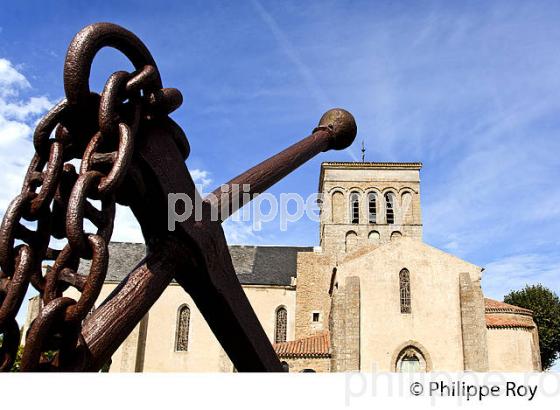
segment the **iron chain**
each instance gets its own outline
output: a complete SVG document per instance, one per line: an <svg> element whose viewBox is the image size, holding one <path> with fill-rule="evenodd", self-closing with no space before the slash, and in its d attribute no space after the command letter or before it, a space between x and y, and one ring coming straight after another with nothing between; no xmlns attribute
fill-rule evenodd
<svg viewBox="0 0 560 410"><path fill-rule="evenodd" d="M84 349L80 348L81 338L80 331L82 322L94 307L107 273L109 257L108 244L112 235L115 215L116 195L127 174L133 156L135 136L141 119L172 111L179 97L176 90L162 89L158 70L149 58L146 64L132 73L117 71L109 77L101 95L90 93L87 84L90 68L78 67L80 78L76 81L86 81L85 90L76 101L76 95L71 95L52 108L37 125L33 140L35 152L25 176L21 193L9 204L0 228L0 371L9 371L13 365L20 342L21 334L15 319L30 283L39 291L42 306L39 315L32 323L28 332L20 367L22 371L53 370L64 370L71 364L76 370L76 363L85 363ZM80 260L91 260L89 272L86 276L78 272ZM66 240L66 245L60 250L49 247L52 238ZM76 289L80 295L77 300L63 295L69 287ZM83 227L86 219L96 227L96 233L87 233ZM81 160L79 173L70 162L74 159ZM48 261L54 261L44 269L43 264ZM99 210L92 201L100 202Z"/></svg>

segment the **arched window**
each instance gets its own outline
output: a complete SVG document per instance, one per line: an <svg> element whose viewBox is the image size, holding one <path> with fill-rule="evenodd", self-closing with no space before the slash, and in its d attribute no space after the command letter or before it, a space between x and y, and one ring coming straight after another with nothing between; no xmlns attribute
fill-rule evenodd
<svg viewBox="0 0 560 410"><path fill-rule="evenodd" d="M276 311L275 335L275 343L279 343L287 341L287 311L285 307L279 307Z"/></svg>
<svg viewBox="0 0 560 410"><path fill-rule="evenodd" d="M175 351L188 351L189 328L190 326L190 309L187 305L183 305L179 308L178 312L177 327L176 336Z"/></svg>
<svg viewBox="0 0 560 410"><path fill-rule="evenodd" d="M385 194L386 219L386 223L389 224L394 224L394 194L390 192L389 192Z"/></svg>
<svg viewBox="0 0 560 410"><path fill-rule="evenodd" d="M357 192L352 192L350 195L350 215L351 223L354 224L358 224L359 222L359 193Z"/></svg>
<svg viewBox="0 0 560 410"><path fill-rule="evenodd" d="M371 191L368 195L368 215L369 223L371 224L375 224L377 220L377 197L376 193L372 192Z"/></svg>
<svg viewBox="0 0 560 410"><path fill-rule="evenodd" d="M401 313L411 313L411 300L410 279L410 275L408 269L402 269L399 275L400 300L400 305Z"/></svg>

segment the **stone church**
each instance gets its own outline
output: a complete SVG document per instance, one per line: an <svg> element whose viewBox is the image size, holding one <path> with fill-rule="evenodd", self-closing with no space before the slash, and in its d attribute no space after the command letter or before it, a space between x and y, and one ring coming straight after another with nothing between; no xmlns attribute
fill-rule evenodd
<svg viewBox="0 0 560 410"><path fill-rule="evenodd" d="M423 243L420 192L420 163L326 162L320 166L319 192L323 194L319 232L320 244L314 247L262 246L230 246L231 257L240 282L284 366L291 372L331 372L354 371L406 372L415 371L537 371L541 370L537 329L529 310L484 298L481 287L481 277L484 269ZM112 358L110 372L234 372L234 367L190 298L178 285L172 283ZM144 244L111 243L109 272L100 297L100 302L112 291L134 265L144 257ZM39 306L32 299L28 314L31 319Z"/></svg>

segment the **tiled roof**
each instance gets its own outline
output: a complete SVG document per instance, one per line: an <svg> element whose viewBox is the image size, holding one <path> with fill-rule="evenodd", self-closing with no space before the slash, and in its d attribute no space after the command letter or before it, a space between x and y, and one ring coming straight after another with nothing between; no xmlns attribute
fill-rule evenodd
<svg viewBox="0 0 560 410"><path fill-rule="evenodd" d="M489 328L532 328L536 326L532 319L532 311L528 309L487 298L485 298L485 310L486 326Z"/></svg>
<svg viewBox="0 0 560 410"><path fill-rule="evenodd" d="M508 313L515 313L532 315L532 311L528 309L509 304L491 299L485 297L485 309L486 313L495 313L499 312Z"/></svg>
<svg viewBox="0 0 560 410"><path fill-rule="evenodd" d="M490 328L531 328L535 327L533 320L527 316L517 316L511 317L510 315L498 314L486 314L486 326Z"/></svg>
<svg viewBox="0 0 560 410"><path fill-rule="evenodd" d="M274 344L273 346L279 357L330 357L330 341L329 332L323 332L323 333L305 338Z"/></svg>
<svg viewBox="0 0 560 410"><path fill-rule="evenodd" d="M280 285L289 286L291 283L291 278L297 276L297 254L300 252L313 252L313 247L266 246L242 246L234 245L229 247L234 267L239 279L242 284L273 285Z"/></svg>
<svg viewBox="0 0 560 410"><path fill-rule="evenodd" d="M141 243L111 242L109 245L109 264L106 279L109 282L119 282L127 276L130 272L146 255L145 244ZM84 260L80 265L79 269L80 273L87 273L89 270L89 265L90 261Z"/></svg>
<svg viewBox="0 0 560 410"><path fill-rule="evenodd" d="M420 169L424 165L420 162L366 162L356 161L350 162L330 161L320 163L322 167L341 167L348 168L346 167L365 168L405 168Z"/></svg>
<svg viewBox="0 0 560 410"><path fill-rule="evenodd" d="M247 285L274 285L287 286L291 285L291 278L297 276L297 252L312 252L314 247L265 246L245 246L233 245L229 248L235 270L241 283ZM109 246L110 259L106 282L120 282L142 259L145 255L145 245L141 243L111 242ZM80 273L86 274L89 269L89 261L83 261L80 266Z"/></svg>

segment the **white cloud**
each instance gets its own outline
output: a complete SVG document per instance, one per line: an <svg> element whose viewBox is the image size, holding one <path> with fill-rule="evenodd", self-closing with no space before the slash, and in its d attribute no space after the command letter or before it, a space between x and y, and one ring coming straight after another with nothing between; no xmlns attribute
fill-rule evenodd
<svg viewBox="0 0 560 410"><path fill-rule="evenodd" d="M144 239L138 222L136 218L129 207L117 205L113 233L111 240L118 242L124 242L143 243Z"/></svg>
<svg viewBox="0 0 560 410"><path fill-rule="evenodd" d="M2 166L2 188L0 192L0 215L3 215L11 200L19 193L25 172L34 152L33 144L31 139L34 126L40 115L46 112L53 104L46 96L21 97L21 93L31 91L31 85L24 75L8 60L0 58L0 162ZM27 299L38 293L30 286L24 302L18 314L17 319L20 324L24 322L27 309Z"/></svg>
<svg viewBox="0 0 560 410"><path fill-rule="evenodd" d="M253 231L251 222L237 221L229 217L222 225L226 238L229 244L245 244L249 242L254 242L260 239L258 235ZM203 197L208 194L207 190L213 182L210 171L196 168L189 171L195 184L202 191L201 193Z"/></svg>
<svg viewBox="0 0 560 410"><path fill-rule="evenodd" d="M193 180L195 184L205 192L206 188L208 188L213 181L210 177L210 172L209 172L205 170L197 169L196 168L189 171Z"/></svg>
<svg viewBox="0 0 560 410"><path fill-rule="evenodd" d="M24 121L29 118L43 113L51 107L52 103L47 97L42 96L40 97L32 97L27 101L8 102L4 99L0 99L0 115L4 117L20 121Z"/></svg>
<svg viewBox="0 0 560 410"><path fill-rule="evenodd" d="M9 203L20 190L25 172L34 152L33 145L31 139L35 124L41 115L45 113L53 104L47 97L43 96L20 97L22 92L31 90L31 85L25 76L8 60L0 58L0 161L3 165L2 190L0 190L0 214L4 213ZM117 206L113 240L125 242L144 242L138 222L128 207ZM190 171L194 181L204 189L208 187L212 182L208 171L197 169Z"/></svg>
<svg viewBox="0 0 560 410"><path fill-rule="evenodd" d="M31 90L31 86L26 78L10 61L0 58L0 163L2 163L2 190L0 190L0 213L3 214L12 198L19 193L25 172L34 152L31 138L34 126L39 116L49 109L53 104L46 96L33 96L26 98L21 97L22 92L27 92Z"/></svg>
<svg viewBox="0 0 560 410"><path fill-rule="evenodd" d="M30 84L24 75L15 68L10 61L6 59L0 58L0 97L13 96L17 96L20 89L30 88Z"/></svg>
<svg viewBox="0 0 560 410"><path fill-rule="evenodd" d="M230 218L225 221L222 225L228 244L252 244L260 242L263 239L258 235L257 235L253 229L252 221L236 221Z"/></svg>
<svg viewBox="0 0 560 410"><path fill-rule="evenodd" d="M27 124L23 122L9 120L6 116L2 115L1 110L0 111L0 147L6 147L16 142L21 142L27 137L31 136L31 127Z"/></svg>

